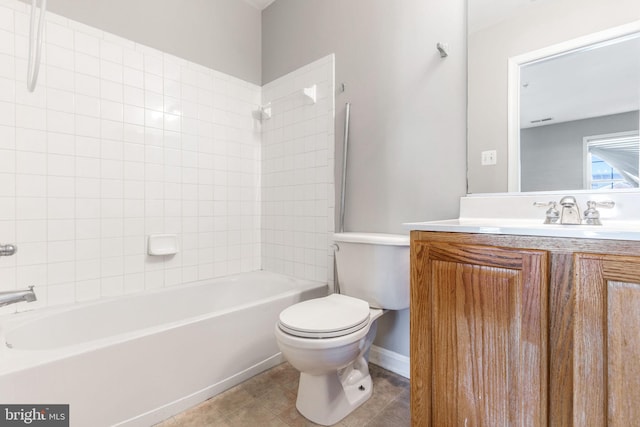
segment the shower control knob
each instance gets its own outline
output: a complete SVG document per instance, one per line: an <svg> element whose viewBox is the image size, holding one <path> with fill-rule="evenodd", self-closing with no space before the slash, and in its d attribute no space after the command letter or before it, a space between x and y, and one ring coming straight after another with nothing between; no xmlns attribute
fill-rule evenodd
<svg viewBox="0 0 640 427"><path fill-rule="evenodd" d="M16 246L11 244L8 244L4 245L0 245L0 256L11 256L15 254L17 250Z"/></svg>

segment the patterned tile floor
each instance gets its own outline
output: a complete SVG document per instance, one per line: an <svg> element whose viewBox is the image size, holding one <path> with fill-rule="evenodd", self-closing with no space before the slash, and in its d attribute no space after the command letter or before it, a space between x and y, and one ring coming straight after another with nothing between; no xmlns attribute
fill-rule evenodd
<svg viewBox="0 0 640 427"><path fill-rule="evenodd" d="M246 427L250 426L271 427L301 427L318 425L307 420L296 411L295 404L299 373L287 363L283 363L257 376L157 425L157 427L180 427L185 426L202 427L206 426L225 427ZM360 407L336 425L343 427L397 427L410 426L409 391L409 380L371 364L370 369L374 385L374 391L372 397Z"/></svg>

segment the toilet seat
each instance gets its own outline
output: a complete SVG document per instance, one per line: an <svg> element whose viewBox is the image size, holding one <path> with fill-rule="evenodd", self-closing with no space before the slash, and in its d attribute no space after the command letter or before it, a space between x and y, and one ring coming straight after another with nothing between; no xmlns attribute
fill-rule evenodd
<svg viewBox="0 0 640 427"><path fill-rule="evenodd" d="M365 327L370 322L370 310L367 302L356 298L338 294L333 294L326 297L308 300L289 307L280 313L278 325L283 332L297 337L318 339L325 338L333 338L348 335Z"/></svg>

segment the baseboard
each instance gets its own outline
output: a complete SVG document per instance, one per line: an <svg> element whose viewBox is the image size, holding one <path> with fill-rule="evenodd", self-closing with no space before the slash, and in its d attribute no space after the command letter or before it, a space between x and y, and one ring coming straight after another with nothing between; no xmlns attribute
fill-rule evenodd
<svg viewBox="0 0 640 427"><path fill-rule="evenodd" d="M395 352L373 345L370 350L369 355L369 361L372 363L406 378L410 378L410 358Z"/></svg>

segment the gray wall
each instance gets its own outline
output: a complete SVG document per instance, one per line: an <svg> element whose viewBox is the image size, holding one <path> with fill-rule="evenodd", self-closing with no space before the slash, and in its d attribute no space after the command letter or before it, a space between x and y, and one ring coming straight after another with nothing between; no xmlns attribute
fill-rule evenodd
<svg viewBox="0 0 640 427"><path fill-rule="evenodd" d="M345 230L404 233L403 222L458 217L459 198L466 191L466 57L465 0L446 1L438 0L278 0L263 12L263 83L268 82L327 54L336 53L336 84L344 83L347 91L336 94L336 182L339 189L345 102L352 102ZM387 313L380 323L376 344L408 356L409 315L407 310L397 313ZM449 43L451 56L441 60L436 48L438 42Z"/></svg>
<svg viewBox="0 0 640 427"><path fill-rule="evenodd" d="M626 113L560 123L552 125L536 127L521 130L521 185L522 191L537 191L556 190L560 188L569 190L578 189L583 189L583 137L638 130L639 126L639 112L635 111Z"/></svg>
<svg viewBox="0 0 640 427"><path fill-rule="evenodd" d="M261 12L244 1L235 0L82 0L49 0L46 8L52 12L134 41L163 51L256 84L261 84ZM30 5L31 0L21 0Z"/></svg>

